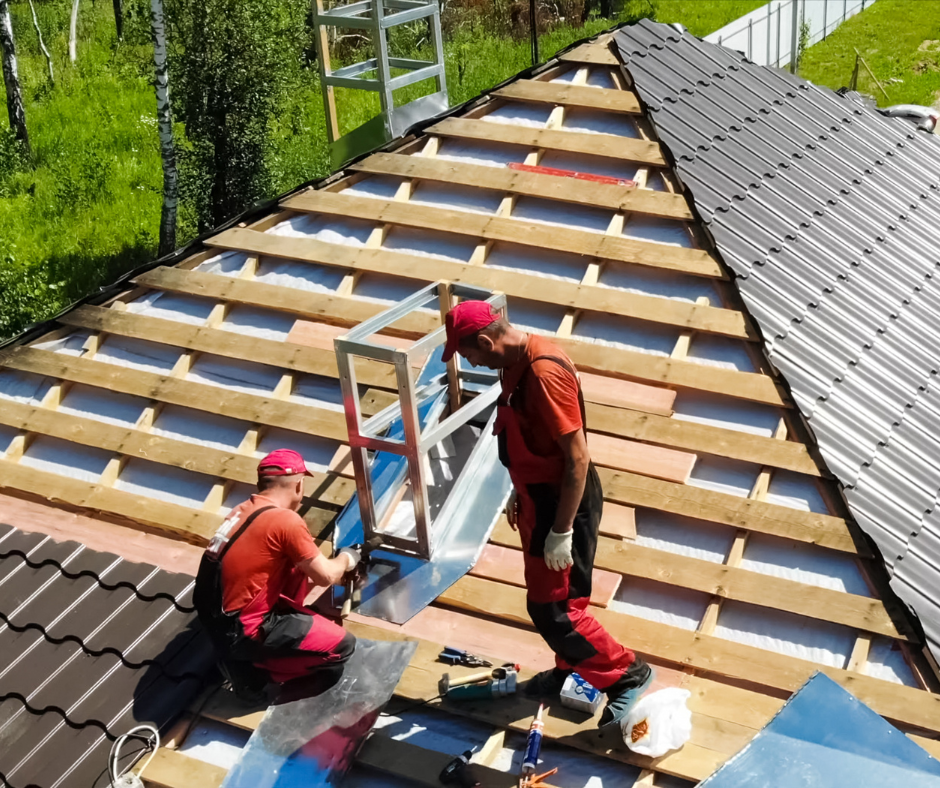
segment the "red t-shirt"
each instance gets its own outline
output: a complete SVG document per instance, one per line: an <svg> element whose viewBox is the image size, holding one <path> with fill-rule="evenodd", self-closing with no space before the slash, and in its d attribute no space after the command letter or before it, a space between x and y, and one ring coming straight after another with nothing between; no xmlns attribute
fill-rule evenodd
<svg viewBox="0 0 940 788"><path fill-rule="evenodd" d="M279 507L265 512L257 517L224 556L221 568L223 596L223 609L228 612L242 609L263 592L268 600L264 607L266 612L282 594L293 597L300 583L306 588L306 576L295 565L321 554L303 519L294 511ZM237 517L240 524L257 509L274 505L271 500L260 494L254 494L249 500L233 509L226 520Z"/></svg>
<svg viewBox="0 0 940 788"><path fill-rule="evenodd" d="M531 452L542 457L563 456L562 450L557 441L561 437L584 427L579 399L579 384L573 363L559 347L542 336L530 334L523 359L518 362L531 364L511 402L526 444ZM509 382L516 374L511 366L504 371L504 378ZM551 356L563 360L567 367L549 359L534 360L541 356Z"/></svg>

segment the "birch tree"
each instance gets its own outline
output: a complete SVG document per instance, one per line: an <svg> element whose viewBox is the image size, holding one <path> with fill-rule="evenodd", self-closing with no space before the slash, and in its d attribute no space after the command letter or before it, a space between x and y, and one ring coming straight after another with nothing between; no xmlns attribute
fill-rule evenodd
<svg viewBox="0 0 940 788"><path fill-rule="evenodd" d="M31 154L25 114L25 108L19 78L11 16L9 5L9 0L0 0L0 54L7 99L7 104L10 126L15 136L22 145L27 158Z"/></svg>
<svg viewBox="0 0 940 788"><path fill-rule="evenodd" d="M164 181L163 200L159 236L159 256L172 252L176 247L176 235L178 196L178 178L173 131L172 110L170 96L163 0L151 0L152 35L154 44L155 78L154 82L156 95L158 125Z"/></svg>
<svg viewBox="0 0 940 788"><path fill-rule="evenodd" d="M29 0L29 5L35 30L37 34L39 46L46 60L48 69L50 83L54 86L55 81L52 58L45 44L39 24L33 0Z"/></svg>
<svg viewBox="0 0 940 788"><path fill-rule="evenodd" d="M68 44L70 61L75 64L77 57L77 27L79 7L80 0L73 0L72 8L70 18L69 39Z"/></svg>

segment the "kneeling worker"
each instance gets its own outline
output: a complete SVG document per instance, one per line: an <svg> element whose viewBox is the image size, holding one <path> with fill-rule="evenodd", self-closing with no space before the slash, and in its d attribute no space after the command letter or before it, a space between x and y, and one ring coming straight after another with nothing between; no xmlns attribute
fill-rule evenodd
<svg viewBox="0 0 940 788"><path fill-rule="evenodd" d="M357 641L338 624L303 606L312 585L323 587L341 583L343 578L360 561L357 551L346 548L330 559L322 555L298 512L303 498L304 477L310 475L300 454L289 449L279 449L265 456L258 465L258 493L232 510L207 547L199 569L194 592L194 604L224 662L231 668L250 663L266 672L274 682L283 682L307 675L318 668L341 665L352 655Z"/></svg>
<svg viewBox="0 0 940 788"><path fill-rule="evenodd" d="M652 679L652 671L644 661L618 643L589 612L593 566L604 495L588 451L583 400L577 370L562 350L545 338L518 330L483 301L464 301L446 314L445 362L457 352L472 365L499 369L502 387L495 429L498 436L500 460L507 466L514 488L507 512L510 525L519 531L523 548L528 612L537 630L556 655L556 667L535 676L525 687L527 695L556 698L572 670L609 696L599 726L621 722Z"/></svg>

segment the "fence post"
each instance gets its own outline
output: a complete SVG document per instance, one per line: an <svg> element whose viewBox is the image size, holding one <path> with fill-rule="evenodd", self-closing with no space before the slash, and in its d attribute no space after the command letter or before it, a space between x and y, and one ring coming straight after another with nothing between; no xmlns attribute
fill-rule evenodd
<svg viewBox="0 0 940 788"><path fill-rule="evenodd" d="M748 59L753 61L753 55L752 51L753 47L753 24L752 26L753 19L749 17L748 22Z"/></svg>
<svg viewBox="0 0 940 788"><path fill-rule="evenodd" d="M792 74L796 74L797 63L798 43L799 26L798 22L799 16L799 7L798 0L791 0L792 8L791 54L789 67Z"/></svg>
<svg viewBox="0 0 940 788"><path fill-rule="evenodd" d="M848 0L843 0L843 16L842 23L846 22L847 16L847 8Z"/></svg>
<svg viewBox="0 0 940 788"><path fill-rule="evenodd" d="M828 24L827 17L827 12L828 0L823 0L823 40L827 39L827 28Z"/></svg>
<svg viewBox="0 0 940 788"><path fill-rule="evenodd" d="M781 30L781 14L782 2L777 5L777 28L776 57L773 65L778 68L780 67Z"/></svg>
<svg viewBox="0 0 940 788"><path fill-rule="evenodd" d="M771 66L771 45L772 23L772 12L771 3L768 1L767 8L767 19L766 46L767 50L766 59L766 65Z"/></svg>

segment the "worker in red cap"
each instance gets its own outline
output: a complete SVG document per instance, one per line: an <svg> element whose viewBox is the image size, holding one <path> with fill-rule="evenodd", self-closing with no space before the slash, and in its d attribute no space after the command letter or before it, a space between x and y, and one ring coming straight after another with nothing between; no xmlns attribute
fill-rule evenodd
<svg viewBox="0 0 940 788"><path fill-rule="evenodd" d="M574 671L609 696L599 726L620 723L654 678L648 664L617 642L589 612L593 566L604 495L588 450L584 406L579 377L572 362L559 347L543 337L518 330L484 301L463 301L446 315L445 362L457 352L472 365L499 369L502 388L495 427L501 461L507 467L514 487L506 513L511 526L519 531L523 548L528 612L537 630L556 654L556 667L538 674L525 685L526 694L556 699L567 676Z"/></svg>
<svg viewBox="0 0 940 788"><path fill-rule="evenodd" d="M258 492L232 510L210 542L200 564L194 592L194 602L200 618L212 638L237 691L258 697L267 681L282 682L308 675L316 669L342 665L354 652L356 640L337 623L303 606L312 585L323 587L341 583L361 558L356 550L345 548L330 560L321 553L298 512L304 495L304 478L310 474L300 453L289 449L278 449L265 456L258 465Z"/></svg>

